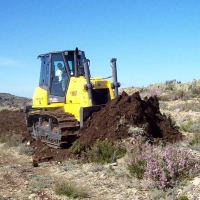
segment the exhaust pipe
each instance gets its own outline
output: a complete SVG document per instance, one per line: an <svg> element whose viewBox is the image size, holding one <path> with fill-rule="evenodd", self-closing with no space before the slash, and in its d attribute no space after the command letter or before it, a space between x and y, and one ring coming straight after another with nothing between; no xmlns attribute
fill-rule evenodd
<svg viewBox="0 0 200 200"><path fill-rule="evenodd" d="M114 89L115 98L116 97L118 96L118 87L120 87L120 84L117 80L117 70L116 63L117 59L115 58L113 58L110 60L112 69L113 83L111 85L112 89Z"/></svg>
<svg viewBox="0 0 200 200"><path fill-rule="evenodd" d="M88 62L90 62L90 61L89 59L85 59L84 62L84 68L86 80L87 84L84 85L84 90L85 88L88 92L88 95L91 107L92 105L93 107L92 99L93 101L92 96L92 90L93 86L90 81L90 72Z"/></svg>
<svg viewBox="0 0 200 200"><path fill-rule="evenodd" d="M78 77L78 71L77 60L78 50L78 49L77 46L74 52L74 76L77 77Z"/></svg>

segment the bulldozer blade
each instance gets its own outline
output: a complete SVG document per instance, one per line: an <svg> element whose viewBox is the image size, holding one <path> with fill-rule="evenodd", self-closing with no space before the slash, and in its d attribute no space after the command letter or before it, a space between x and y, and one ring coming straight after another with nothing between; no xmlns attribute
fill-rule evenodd
<svg viewBox="0 0 200 200"><path fill-rule="evenodd" d="M93 112L98 112L96 111L102 110L100 109L106 105L104 104L100 105L98 105L87 107L82 107L80 110L80 127L84 126L83 125L83 122L90 116L91 116Z"/></svg>

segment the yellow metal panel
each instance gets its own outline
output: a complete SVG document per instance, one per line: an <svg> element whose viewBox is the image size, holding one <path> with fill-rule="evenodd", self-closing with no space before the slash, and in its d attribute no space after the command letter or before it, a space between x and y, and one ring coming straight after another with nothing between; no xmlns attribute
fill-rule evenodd
<svg viewBox="0 0 200 200"><path fill-rule="evenodd" d="M39 87L36 87L33 97L32 104L33 108L34 106L38 107L42 107L48 105L48 92L45 90Z"/></svg>
<svg viewBox="0 0 200 200"><path fill-rule="evenodd" d="M111 100L115 98L113 89L111 87L111 82L106 84L108 85L107 86L109 90Z"/></svg>
<svg viewBox="0 0 200 200"><path fill-rule="evenodd" d="M93 85L94 85L94 89L108 88L107 87L107 85L108 81L102 80L94 80L96 81L92 81Z"/></svg>
<svg viewBox="0 0 200 200"><path fill-rule="evenodd" d="M111 87L111 81L109 80L105 80L97 77L93 77L92 79L91 77L91 82L94 86L94 89L99 89L108 88L109 90L110 95L111 99L114 99L114 93L112 88Z"/></svg>
<svg viewBox="0 0 200 200"><path fill-rule="evenodd" d="M48 92L45 90L39 87L36 87L33 97L32 103L32 107L35 108L47 108L51 109L60 107L64 107L65 103L54 103L48 104Z"/></svg>
<svg viewBox="0 0 200 200"><path fill-rule="evenodd" d="M79 78L72 77L70 80L69 86L68 89L66 98L67 102L67 103L72 104L76 104L80 103L79 97L80 95L79 86L78 88Z"/></svg>
<svg viewBox="0 0 200 200"><path fill-rule="evenodd" d="M78 78L72 77L70 80L70 81L67 93L66 99L66 103L71 105L76 104L80 104L81 107L84 107L89 106L88 93L85 89L84 91L84 86L86 83L86 79L84 77L80 77Z"/></svg>
<svg viewBox="0 0 200 200"><path fill-rule="evenodd" d="M80 104L65 104L64 107L65 112L67 112L73 114L78 121L80 121L80 108L81 108Z"/></svg>

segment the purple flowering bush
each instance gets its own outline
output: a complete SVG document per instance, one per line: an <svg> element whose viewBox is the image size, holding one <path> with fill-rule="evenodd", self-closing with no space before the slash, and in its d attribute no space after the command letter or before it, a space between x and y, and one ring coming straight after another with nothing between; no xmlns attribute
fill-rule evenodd
<svg viewBox="0 0 200 200"><path fill-rule="evenodd" d="M172 187L179 181L186 178L187 179L192 177L200 172L200 163L192 154L189 150L182 148L175 147L168 145L164 147L151 145L147 143L146 144L140 135L131 144L127 151L129 155L129 161L128 168L131 175L137 177L135 178L144 179L148 181L147 187L156 187L162 189L169 187Z"/></svg>

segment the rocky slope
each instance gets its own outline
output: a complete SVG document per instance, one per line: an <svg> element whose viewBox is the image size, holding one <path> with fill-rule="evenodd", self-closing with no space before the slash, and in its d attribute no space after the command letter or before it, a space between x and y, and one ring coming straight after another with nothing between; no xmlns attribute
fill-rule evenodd
<svg viewBox="0 0 200 200"><path fill-rule="evenodd" d="M8 93L0 93L0 110L2 109L9 108L7 109L23 108L24 105L31 104L31 99L29 98L16 96Z"/></svg>

